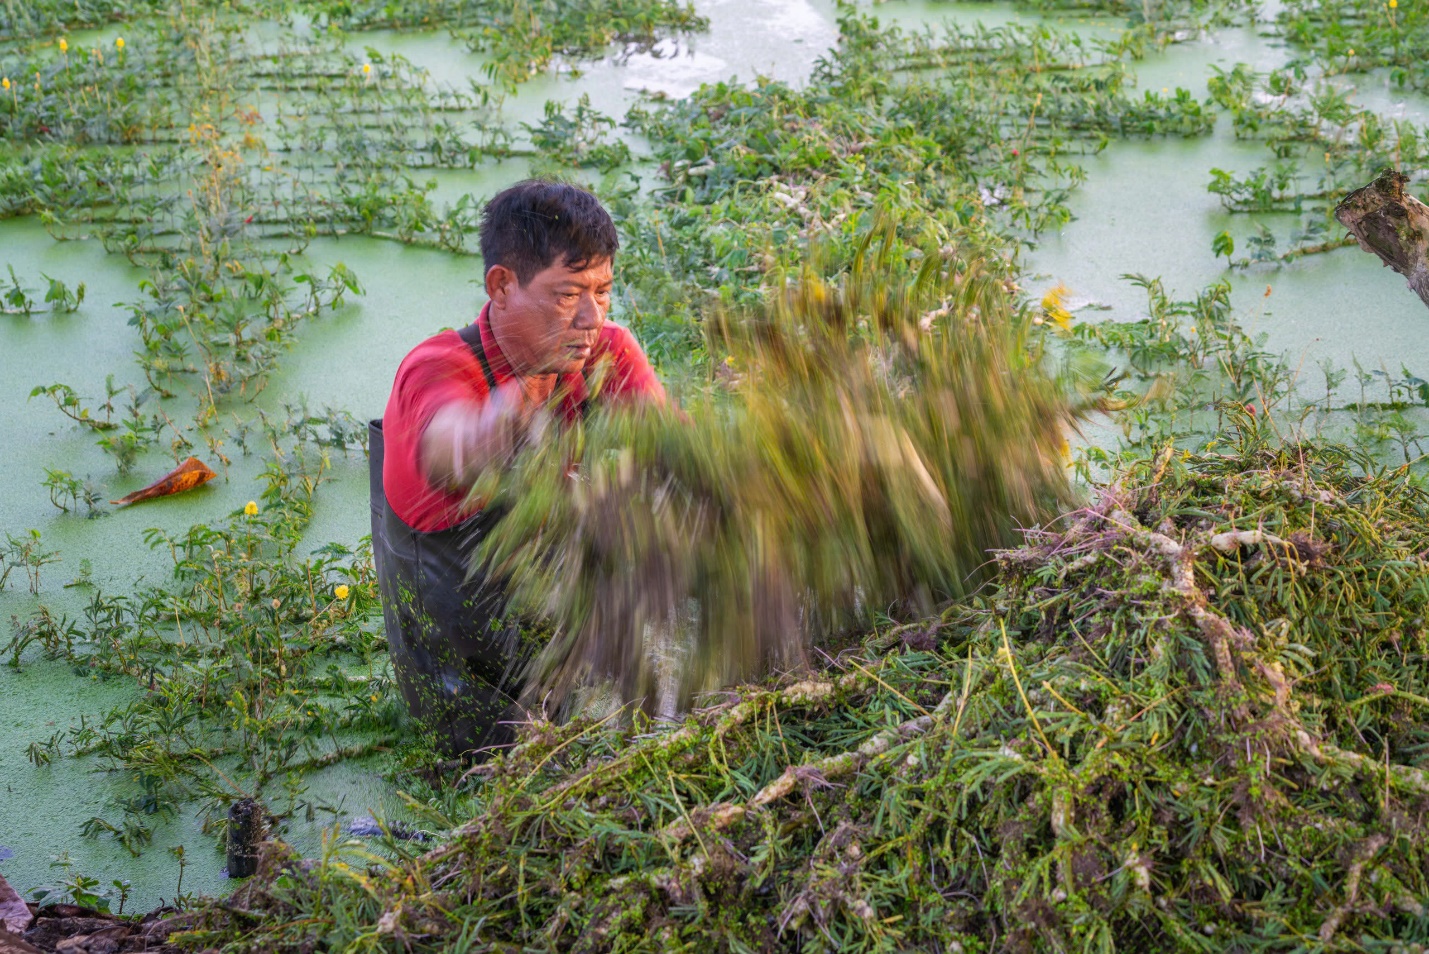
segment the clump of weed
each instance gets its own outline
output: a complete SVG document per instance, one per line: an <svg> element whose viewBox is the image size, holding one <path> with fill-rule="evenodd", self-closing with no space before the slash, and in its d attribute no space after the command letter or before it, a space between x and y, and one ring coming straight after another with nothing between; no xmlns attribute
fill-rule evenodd
<svg viewBox="0 0 1429 954"><path fill-rule="evenodd" d="M696 12L692 3L669 0L543 0L517 3L491 3L480 0L401 0L379 3L368 0L304 0L302 5L334 25L353 30L404 28L447 28L473 51L489 58L484 71L494 80L510 88L548 69L555 60L588 58L601 54L610 44L619 43L630 49L647 49L667 35L704 29L708 22Z"/></svg>
<svg viewBox="0 0 1429 954"><path fill-rule="evenodd" d="M547 441L509 474L495 499L508 513L491 533L486 556L511 581L517 605L548 617L557 632L536 661L528 695L557 706L584 682L613 680L622 698L670 712L696 693L750 678L762 669L800 666L814 637L868 623L875 612L922 612L974 585L989 548L1010 544L1015 530L1049 516L1072 499L1062 453L1074 412L1065 382L1045 373L1003 283L972 262L930 249L915 272L895 257L891 223L866 234L845 277L823 280L817 254L797 280L775 279L766 307L727 315L709 329L728 388L665 413L611 412L562 440Z"/></svg>
<svg viewBox="0 0 1429 954"><path fill-rule="evenodd" d="M665 181L649 202L618 205L625 235L621 256L628 319L652 353L668 367L700 349L699 321L720 305L756 303L771 272L798 268L810 244L821 241L838 249L825 257L831 269L844 269L879 207L897 211L902 253L915 258L925 246L979 250L987 269L1015 280L1017 245L1070 221L1069 195L1084 175L1076 159L1100 150L1111 137L1198 136L1210 133L1215 117L1187 92L1133 91L1126 49L1046 28L961 26L912 33L849 9L841 16L839 46L817 62L809 85L799 88L771 81L710 84L682 99L632 109L626 122L649 139Z"/></svg>

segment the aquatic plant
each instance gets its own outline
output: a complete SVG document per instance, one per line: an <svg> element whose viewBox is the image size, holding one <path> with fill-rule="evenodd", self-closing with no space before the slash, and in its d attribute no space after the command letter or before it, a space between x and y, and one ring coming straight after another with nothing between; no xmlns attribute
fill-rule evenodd
<svg viewBox="0 0 1429 954"><path fill-rule="evenodd" d="M1429 140L1422 125L1403 118L1387 118L1353 101L1353 90L1332 77L1307 71L1303 62L1261 73L1242 63L1228 70L1217 69L1207 84L1213 103L1229 112L1237 138L1262 140L1273 155L1273 163L1238 173L1212 167L1208 187L1231 213L1288 213L1296 215L1296 225L1290 230L1269 228L1265 218L1256 218L1257 233L1243 240L1250 254L1230 263L1239 268L1263 263L1278 264L1354 244L1333 221L1332 209L1346 194L1370 181L1384 166L1414 170L1429 160Z"/></svg>
<svg viewBox="0 0 1429 954"><path fill-rule="evenodd" d="M180 534L149 530L145 540L174 558L170 584L143 587L129 595L109 595L95 588L82 612L74 617L42 610L15 626L11 640L0 649L16 669L31 645L73 664L91 677L137 681L140 693L98 719L83 718L30 755L38 763L62 754L97 756L116 776L114 803L120 819L90 818L83 826L87 835L109 834L135 854L148 843L155 817L167 817L191 802L212 822L229 802L242 797L263 797L278 821L297 811L312 813L322 808L304 797L304 775L335 762L372 754L394 735L398 713L388 692L382 637L370 551L331 543L304 557L298 549L314 495L329 469L325 451L291 443L290 429L271 424L265 428L272 456L261 498L220 523L195 526ZM24 566L37 587L39 567L55 557L40 551L38 533L0 553L0 585L11 566Z"/></svg>
<svg viewBox="0 0 1429 954"><path fill-rule="evenodd" d="M19 534L5 532L6 545L0 548L0 589L3 589L10 575L15 569L20 568L28 578L31 595L39 594L40 571L45 566L59 561L59 551L43 549L40 530L31 528Z"/></svg>
<svg viewBox="0 0 1429 954"><path fill-rule="evenodd" d="M22 40L49 39L69 30L100 27L113 22L137 19L165 8L171 0L3 0L0 4L0 44ZM58 41L62 53L68 50L68 42L61 36Z"/></svg>
<svg viewBox="0 0 1429 954"><path fill-rule="evenodd" d="M685 99L633 108L626 122L647 137L667 183L651 203L616 203L628 239L622 249L622 315L667 367L704 355L698 322L714 305L755 303L766 274L796 267L812 240L836 247L828 267L844 269L876 206L898 210L900 254L921 256L923 246L987 248L984 263L1014 281L1016 246L1068 221L1067 196L1083 174L1075 159L1120 136L1197 136L1209 133L1214 117L1186 92L1136 94L1124 63L1130 52L1051 29L969 26L910 33L850 9L840 19L840 46L819 60L807 88L771 82L709 84Z"/></svg>
<svg viewBox="0 0 1429 954"><path fill-rule="evenodd" d="M543 120L538 125L524 124L533 145L544 159L571 166L593 166L606 172L631 161L631 151L624 141L610 141L609 135L616 125L616 121L590 106L589 94L583 94L568 116L565 105L553 100L546 103Z"/></svg>
<svg viewBox="0 0 1429 954"><path fill-rule="evenodd" d="M67 471L47 467L42 485L48 490L52 505L64 512L69 512L72 506L77 513L81 499L85 505L87 514L91 518L99 515L103 512L101 508L102 495L96 488L91 480L79 478Z"/></svg>
<svg viewBox="0 0 1429 954"><path fill-rule="evenodd" d="M1061 449L1077 414L1075 383L1050 374L999 278L974 258L929 249L916 272L903 273L892 221L866 234L845 276L826 282L817 254L788 285L776 274L766 304L745 315L725 315L709 332L725 373L738 379L729 396L688 400L679 411L600 414L566 437L545 441L501 480L493 501L507 512L491 532L481 557L510 580L516 607L549 619L554 633L534 662L526 701L562 711L574 690L611 680L621 699L671 713L693 696L769 670L801 666L817 637L870 622L875 613L921 613L975 585L987 551L1072 501ZM473 492L492 500L492 489L479 483Z"/></svg>
<svg viewBox="0 0 1429 954"><path fill-rule="evenodd" d="M0 299L4 304L3 313L21 315L27 318L31 316L35 304L34 299L30 296L28 287L21 284L12 267L8 267L9 277L9 287L5 289Z"/></svg>
<svg viewBox="0 0 1429 954"><path fill-rule="evenodd" d="M1198 38L1212 28L1242 25L1255 22L1260 13L1258 4L1250 0L1158 0L1154 2L1138 2L1134 0L1018 0L1018 5L1045 14L1099 14L1125 17L1128 27L1124 41L1140 46L1148 41L1161 45Z"/></svg>
<svg viewBox="0 0 1429 954"><path fill-rule="evenodd" d="M299 6L344 29L445 28L487 59L484 71L494 80L510 88L548 69L556 57L575 59L597 56L616 43L635 49L647 48L667 36L704 29L708 22L696 13L692 3L673 0L528 0L516 3L492 3L475 0L302 0Z"/></svg>
<svg viewBox="0 0 1429 954"><path fill-rule="evenodd" d="M1423 88L1428 80L1423 57L1429 46L1429 19L1417 4L1407 3L1402 7L1396 0L1292 0L1277 11L1276 23L1285 38L1309 55L1299 59L1323 64L1329 74L1360 73L1387 68L1389 82L1401 87Z"/></svg>

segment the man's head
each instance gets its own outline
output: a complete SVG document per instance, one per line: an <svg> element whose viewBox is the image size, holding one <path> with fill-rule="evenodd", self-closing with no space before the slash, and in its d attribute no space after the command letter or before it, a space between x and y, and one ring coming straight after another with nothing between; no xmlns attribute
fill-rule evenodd
<svg viewBox="0 0 1429 954"><path fill-rule="evenodd" d="M484 210L480 230L480 245L486 268L485 287L491 300L490 325L512 366L521 374L573 373L582 369L609 311L614 255L620 242L612 219L592 193L571 185L545 180L524 180L493 197Z"/></svg>

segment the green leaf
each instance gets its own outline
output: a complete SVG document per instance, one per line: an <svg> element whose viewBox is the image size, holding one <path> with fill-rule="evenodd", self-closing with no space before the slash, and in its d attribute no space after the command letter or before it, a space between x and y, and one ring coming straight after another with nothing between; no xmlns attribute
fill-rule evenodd
<svg viewBox="0 0 1429 954"><path fill-rule="evenodd" d="M1225 256L1229 262L1231 256L1234 252L1235 246L1234 240L1228 231L1223 230L1212 239L1211 248L1214 256L1218 257Z"/></svg>

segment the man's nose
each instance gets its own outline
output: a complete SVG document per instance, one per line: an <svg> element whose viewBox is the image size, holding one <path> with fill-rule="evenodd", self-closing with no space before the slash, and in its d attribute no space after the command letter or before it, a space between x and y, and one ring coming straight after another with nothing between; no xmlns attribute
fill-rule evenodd
<svg viewBox="0 0 1429 954"><path fill-rule="evenodd" d="M580 297L575 318L571 325L578 330L590 330L598 327L603 316L603 310L593 294L587 294Z"/></svg>

